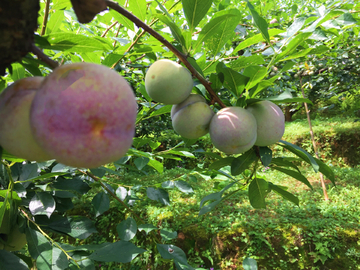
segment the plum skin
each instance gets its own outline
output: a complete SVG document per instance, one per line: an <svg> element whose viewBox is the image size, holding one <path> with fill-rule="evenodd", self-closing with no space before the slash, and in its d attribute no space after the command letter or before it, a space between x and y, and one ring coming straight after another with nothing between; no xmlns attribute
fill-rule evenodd
<svg viewBox="0 0 360 270"><path fill-rule="evenodd" d="M284 133L285 129L285 118L283 113L281 109L277 105L270 101L264 100L265 101L260 101L250 105L245 109L253 114L256 119L257 125L257 139L254 145L261 146L268 146L277 142L281 139Z"/></svg>
<svg viewBox="0 0 360 270"><path fill-rule="evenodd" d="M192 90L193 86L193 82L191 74L187 69L173 61L166 59L162 59L153 63L148 70L145 76L145 87L148 94L154 101L166 104L178 104L185 100L190 94Z"/></svg>
<svg viewBox="0 0 360 270"><path fill-rule="evenodd" d="M240 107L228 107L222 109L216 113L216 115L212 118L209 131L211 140L214 146L219 150L227 154L239 154L247 151L253 147L257 137L257 126L255 117L245 109Z"/></svg>
<svg viewBox="0 0 360 270"><path fill-rule="evenodd" d="M0 95L0 144L6 151L15 156L29 160L38 162L52 159L50 155L43 150L34 139L30 125L30 107L37 90L44 79L43 77L38 76L36 77L29 77L18 80L6 88Z"/></svg>
<svg viewBox="0 0 360 270"><path fill-rule="evenodd" d="M94 168L117 160L126 154L131 145L135 132L135 125L137 110L137 103L132 89L125 79L117 73L105 66L88 63L74 63L58 67L44 80L36 94L31 107L30 120L34 136L40 145L60 163L74 167Z"/></svg>
<svg viewBox="0 0 360 270"><path fill-rule="evenodd" d="M179 104L173 106L171 112L172 124L175 131L183 137L189 139L197 139L205 135L209 132L209 125L214 113L206 101L201 95L195 94L191 94L186 100Z"/></svg>

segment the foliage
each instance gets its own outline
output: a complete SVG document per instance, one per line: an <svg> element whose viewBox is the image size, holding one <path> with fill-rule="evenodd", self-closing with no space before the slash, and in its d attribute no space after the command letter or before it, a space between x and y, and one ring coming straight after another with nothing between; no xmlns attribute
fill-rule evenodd
<svg viewBox="0 0 360 270"><path fill-rule="evenodd" d="M313 190L312 184L298 166L299 161L305 163L317 173L321 172L334 184L334 173L324 162L314 158L302 148L283 140L276 145L288 153L288 157L273 155L270 147L254 147L243 155L227 156L211 148L203 141L196 142L182 138L170 147L162 146L163 140L158 139L159 134L172 141L168 134L170 106L156 103L146 93L143 79L147 69L156 59L167 58L176 60L175 56L191 71L194 78L193 92L204 96L215 112L225 106L246 106L263 99L283 104L312 101L283 90L277 91L281 82L304 66L307 71L308 60L330 54L329 63L336 65L348 57L357 71L353 47L343 47L338 51L338 44L346 44L350 38L356 47L359 30L358 4L339 1L321 4L266 1L238 2L211 0L154 1L148 2L144 0L117 1L123 8L110 1L105 1L112 9L99 13L90 24L79 24L69 1L42 1L38 21L41 26L35 34L36 45L51 59L63 64L82 61L101 64L114 69L126 78L133 87L138 102L137 133L132 147L124 157L113 163L90 170L68 167L53 160L41 163L28 162L4 152L1 157L0 178L1 188L0 225L4 219L5 209L13 209L12 223L16 222L26 235L28 244L26 250L15 254L21 259L1 250L0 257L8 256L8 263L23 269L25 265L42 269L95 269L98 264L120 264L122 268L144 266L156 269L198 269L199 261L192 261L192 255L197 252L198 243L187 253L172 241L179 236L177 225L151 221L150 210L162 216L174 216L180 207L172 208L172 196L177 190L198 209L198 218L219 233L222 225L218 223L217 216L229 217L234 210L223 207L230 201L235 206L242 201L241 195L246 195L247 208L256 208L257 213L268 213L263 208L272 205L271 199L276 193L284 199L283 205L302 205L295 192L290 192L283 184L272 181L260 171L263 165L297 180L296 184L290 181L290 187L301 183ZM0 89L23 77L48 75L51 71L51 62L43 62L33 54L28 54L19 62L13 63L0 82ZM314 258L323 263L334 255L328 249L335 244L333 240L323 241L334 234L335 229L315 239L322 224L305 232L315 244ZM263 225L252 228L244 238L262 235L249 243L251 247L244 256L244 268L256 265L250 257L267 244L265 236L267 231ZM164 166L185 160L193 170L188 174L181 174L165 181ZM191 196L199 183L197 175L215 183L202 188L194 200ZM217 263L216 255L204 252L208 262ZM152 183L143 182L140 176L155 175ZM280 261L269 264L268 268L288 265ZM97 228L105 229L109 236L99 237ZM200 156L209 157L210 163L200 163ZM356 262L357 248L348 251ZM330 78L326 90L339 81ZM108 214L110 210L121 216L116 219ZM262 216L254 217L253 225ZM316 79L322 82L323 73ZM248 212L243 219L252 217ZM341 88L335 95L343 93ZM213 213L214 218L209 217L209 212ZM160 38L153 30L161 33ZM22 223L18 216L27 221ZM182 226L188 221L184 218Z"/></svg>

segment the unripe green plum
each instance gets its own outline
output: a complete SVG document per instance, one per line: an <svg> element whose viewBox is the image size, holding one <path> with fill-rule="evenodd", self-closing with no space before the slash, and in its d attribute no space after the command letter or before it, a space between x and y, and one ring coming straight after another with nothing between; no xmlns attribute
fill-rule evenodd
<svg viewBox="0 0 360 270"><path fill-rule="evenodd" d="M41 146L45 150L59 162L69 166L77 167L94 168L117 160L126 154L132 143L135 132L135 125L137 110L137 103L132 89L125 79L116 72L105 66L88 63L74 63L58 67L44 80L36 94L31 107L30 119L34 137Z"/></svg>
<svg viewBox="0 0 360 270"><path fill-rule="evenodd" d="M239 154L247 151L254 145L257 135L257 126L255 117L245 109L240 107L228 107L222 109L216 113L216 115L212 118L209 131L211 140L215 147L226 154Z"/></svg>
<svg viewBox="0 0 360 270"><path fill-rule="evenodd" d="M38 144L34 139L30 125L30 107L37 90L44 78L42 77L27 77L19 80L12 84L3 91L0 96L0 145L9 153L18 157L34 161L43 161L51 159L51 155L47 154Z"/></svg>
<svg viewBox="0 0 360 270"><path fill-rule="evenodd" d="M196 94L191 94L186 100L179 104L173 106L171 111L172 125L175 131L179 134L185 138L190 139L196 139L203 136L209 132L209 125L214 113L210 107L206 102L205 98L200 95Z"/></svg>
<svg viewBox="0 0 360 270"><path fill-rule="evenodd" d="M145 77L145 87L148 94L154 101L159 102L166 104L178 104L184 101L190 94L193 87L193 82L192 77L189 71L185 68L177 63L167 59L162 59L153 63L148 70Z"/></svg>
<svg viewBox="0 0 360 270"><path fill-rule="evenodd" d="M18 225L15 225L9 234L3 234L0 236L4 243L0 243L0 249L3 249L9 251L17 251L21 249L25 246L27 242L25 233L20 232L19 227Z"/></svg>
<svg viewBox="0 0 360 270"><path fill-rule="evenodd" d="M254 115L256 119L257 125L257 137L255 145L260 146L268 146L279 141L282 137L284 133L285 129L285 118L283 113L281 109L275 104L269 101L261 101L255 103L248 106L246 110Z"/></svg>

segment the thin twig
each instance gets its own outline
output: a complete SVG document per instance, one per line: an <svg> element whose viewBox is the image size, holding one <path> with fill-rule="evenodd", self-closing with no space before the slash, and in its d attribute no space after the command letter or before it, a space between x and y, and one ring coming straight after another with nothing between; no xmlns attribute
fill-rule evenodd
<svg viewBox="0 0 360 270"><path fill-rule="evenodd" d="M52 1L48 0L46 2L45 10L45 14L44 15L42 27L40 35L43 36L45 33L48 19L50 4L50 2Z"/></svg>
<svg viewBox="0 0 360 270"><path fill-rule="evenodd" d="M72 260L79 269L80 269L80 267L75 259L70 256L59 244L52 239L49 235L45 233L37 223L30 218L24 209L20 209L21 211L28 220L29 221L34 224L39 231L54 245L58 247L66 256L68 260Z"/></svg>
<svg viewBox="0 0 360 270"><path fill-rule="evenodd" d="M115 36L116 37L118 37L120 30L122 25L120 23L119 26L117 30L117 32ZM115 40L113 44L113 46L114 48L117 42L117 40Z"/></svg>
<svg viewBox="0 0 360 270"><path fill-rule="evenodd" d="M109 30L113 27L119 22L117 21L116 21L108 27L101 36L101 37L105 37Z"/></svg>
<svg viewBox="0 0 360 270"><path fill-rule="evenodd" d="M216 94L214 90L211 87L208 81L203 77L201 75L187 60L187 56L179 51L169 42L162 36L131 13L116 3L110 0L106 0L108 7L113 9L121 14L136 24L140 28L141 28L158 40L164 45L179 58L179 59L189 70L204 86L211 96L214 101L218 103L222 107L227 107Z"/></svg>
<svg viewBox="0 0 360 270"><path fill-rule="evenodd" d="M51 59L45 54L37 47L33 44L32 43L31 52L39 58L37 59L39 59L49 66L50 68L54 69L59 66L59 64L58 62Z"/></svg>
<svg viewBox="0 0 360 270"><path fill-rule="evenodd" d="M314 136L314 132L313 132L311 120L310 116L310 112L308 108L308 106L306 102L304 102L304 106L306 111L309 128L310 136L311 134L311 139L313 146L316 158L320 159L319 158L318 150L317 148ZM324 174L320 173L320 180L323 191L325 201L328 201L329 199L323 175ZM303 86L302 82L302 78L300 75L300 85L303 98L305 98L305 95Z"/></svg>

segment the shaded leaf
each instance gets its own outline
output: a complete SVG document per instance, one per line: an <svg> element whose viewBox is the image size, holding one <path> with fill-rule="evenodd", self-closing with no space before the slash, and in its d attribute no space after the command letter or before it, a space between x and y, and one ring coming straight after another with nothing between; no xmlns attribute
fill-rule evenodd
<svg viewBox="0 0 360 270"><path fill-rule="evenodd" d="M146 250L136 247L133 243L121 240L114 243L112 243L96 251L89 256L90 259L98 261L108 262L112 262L127 263L132 261L137 255L142 253L146 251Z"/></svg>
<svg viewBox="0 0 360 270"><path fill-rule="evenodd" d="M285 199L297 205L299 205L299 200L296 196L280 187L280 186L273 184L270 181L269 183L269 187L274 191Z"/></svg>
<svg viewBox="0 0 360 270"><path fill-rule="evenodd" d="M8 251L0 249L0 270L8 270L12 269L21 270L27 270L29 269L27 264L17 256L14 254Z"/></svg>
<svg viewBox="0 0 360 270"><path fill-rule="evenodd" d="M269 186L268 187L268 182L261 178L256 178L254 179L253 179L248 188L248 192L250 203L254 208L266 208L265 198L268 192Z"/></svg>
<svg viewBox="0 0 360 270"><path fill-rule="evenodd" d="M182 180L176 180L178 181L174 181L175 186L182 192L187 193L192 193L194 192L190 184Z"/></svg>
<svg viewBox="0 0 360 270"><path fill-rule="evenodd" d="M36 263L37 268L43 270L62 270L68 267L68 261L66 255L58 248L54 246L52 249L43 251L37 258Z"/></svg>
<svg viewBox="0 0 360 270"><path fill-rule="evenodd" d="M157 227L151 224L142 224L138 226L138 230L140 231L144 231L147 234L152 231L158 229Z"/></svg>
<svg viewBox="0 0 360 270"><path fill-rule="evenodd" d="M304 176L300 173L296 171L291 170L280 167L273 166L272 168L284 173L296 179L305 184L312 189L313 189L312 185L310 183L305 176Z"/></svg>
<svg viewBox="0 0 360 270"><path fill-rule="evenodd" d="M124 241L130 241L136 234L137 230L137 226L136 221L132 218L130 217L118 224L116 228L120 239Z"/></svg>
<svg viewBox="0 0 360 270"><path fill-rule="evenodd" d="M163 189L157 189L150 187L148 187L146 192L149 199L161 202L162 203L165 205L170 205L169 195L168 192Z"/></svg>
<svg viewBox="0 0 360 270"><path fill-rule="evenodd" d="M233 176L238 175L245 171L253 162L257 160L257 156L253 148L240 156L236 158L232 161L231 168L231 173Z"/></svg>
<svg viewBox="0 0 360 270"><path fill-rule="evenodd" d="M271 162L272 160L272 150L270 148L266 147L259 147L259 152L261 161L262 161L263 166L267 167Z"/></svg>
<svg viewBox="0 0 360 270"><path fill-rule="evenodd" d="M177 237L177 233L175 230L174 232L163 229L160 230L160 234L161 236L163 241L169 241L176 238Z"/></svg>
<svg viewBox="0 0 360 270"><path fill-rule="evenodd" d="M245 270L256 270L258 269L256 260L248 257L246 258L245 258L242 264L244 269Z"/></svg>
<svg viewBox="0 0 360 270"><path fill-rule="evenodd" d="M92 204L94 208L95 212L95 216L97 217L102 214L110 208L110 200L108 196L105 192L99 192L93 197Z"/></svg>

